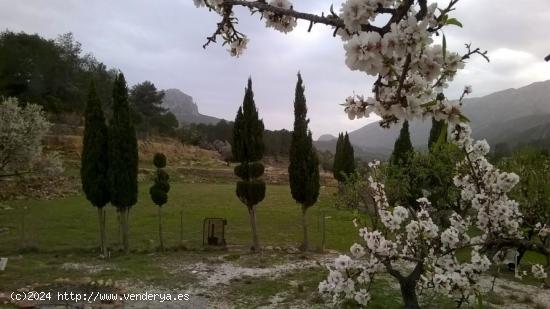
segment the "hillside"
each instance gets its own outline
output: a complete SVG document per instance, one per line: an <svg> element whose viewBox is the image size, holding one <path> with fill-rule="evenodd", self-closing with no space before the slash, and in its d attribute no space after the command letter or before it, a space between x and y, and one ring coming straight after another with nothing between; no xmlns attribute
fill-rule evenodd
<svg viewBox="0 0 550 309"><path fill-rule="evenodd" d="M548 125L550 121L550 81L534 83L521 88L504 90L482 97L466 99L463 108L464 114L470 119L474 138L486 138L490 144L506 143L512 146L525 142L525 137L530 141L535 142L541 139L548 138ZM396 126L390 129L383 129L375 122L350 133L351 142L361 148L375 149L381 153L389 154L398 135L401 126ZM412 143L418 148L426 147L431 126L431 120L426 121L416 121L410 124L411 136Z"/></svg>
<svg viewBox="0 0 550 309"><path fill-rule="evenodd" d="M180 124L198 123L207 124L217 124L221 119L206 115L200 114L197 106L192 97L184 93L178 89L167 89L162 103L163 107L168 108L176 117Z"/></svg>

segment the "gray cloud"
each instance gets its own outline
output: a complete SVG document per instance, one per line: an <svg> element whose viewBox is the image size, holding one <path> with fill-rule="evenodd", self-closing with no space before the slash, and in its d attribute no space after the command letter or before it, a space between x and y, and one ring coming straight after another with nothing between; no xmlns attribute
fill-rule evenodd
<svg viewBox="0 0 550 309"><path fill-rule="evenodd" d="M296 73L300 70L305 81L311 127L315 136L358 128L373 120L349 121L338 104L352 93L369 94L373 79L364 74L350 71L344 64L344 51L340 40L332 37L332 32L320 25L314 26L312 33L307 33L307 23L300 23L298 29L286 35L265 28L263 22L243 9L237 10L240 30L247 34L251 40L247 52L239 59L231 58L221 45L212 45L205 50L201 47L214 28L219 17L204 9L196 9L190 0L122 0L118 1L38 0L12 1L0 0L0 28L35 33L52 38L62 33L73 32L86 52L90 52L109 66L121 69L131 84L150 79L160 88L178 88L194 97L202 113L232 119L242 100L247 76L253 76L256 101L267 127L272 129L291 128L293 115L292 110ZM473 85L476 96L507 88L518 87L540 80L550 79L550 66L541 59L550 52L550 46L544 39L550 26L550 3L546 0L531 0L519 2L514 0L462 0L453 14L464 23L464 29L454 28L446 31L450 49L463 51L463 43L470 42L488 50L492 61L489 65L479 58L472 59L465 70L459 74L449 90L449 96L456 97L466 83ZM295 0L295 9L319 13L329 8L331 2ZM334 3L335 9L341 5L339 1Z"/></svg>

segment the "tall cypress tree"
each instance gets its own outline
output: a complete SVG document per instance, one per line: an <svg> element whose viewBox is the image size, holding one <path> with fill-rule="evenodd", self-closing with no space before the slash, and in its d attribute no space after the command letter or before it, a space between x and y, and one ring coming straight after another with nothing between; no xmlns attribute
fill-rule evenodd
<svg viewBox="0 0 550 309"><path fill-rule="evenodd" d="M137 142L135 130L130 118L130 111L128 103L128 90L124 76L121 72L115 79L113 90L113 116L110 124L109 135L110 160L109 171L109 177L111 192L111 203L116 207L120 217L120 222L122 234L122 241L125 253L129 253L128 233L129 235L129 209L137 202L138 184L137 186L138 164L138 155Z"/></svg>
<svg viewBox="0 0 550 309"><path fill-rule="evenodd" d="M433 146L442 138L442 142L446 142L447 128L446 129L447 123L443 120L435 120L432 116L432 126L430 132L428 143L429 150L432 151Z"/></svg>
<svg viewBox="0 0 550 309"><path fill-rule="evenodd" d="M264 151L263 136L264 126L263 122L258 116L258 112L255 105L251 79L249 78L243 102L237 113L233 129L233 144L232 149L234 160L241 163L235 167L234 173L242 180L237 183L236 194L241 202L246 205L248 210L253 239L252 251L260 251L260 244L257 230L256 219L256 205L264 199L266 190L265 183L261 178L264 172L264 166L260 161L263 157Z"/></svg>
<svg viewBox="0 0 550 309"><path fill-rule="evenodd" d="M343 139L343 148L342 169L343 173L348 176L354 173L356 168L355 163L354 150L352 145L351 144L348 133L346 132Z"/></svg>
<svg viewBox="0 0 550 309"><path fill-rule="evenodd" d="M320 186L319 181L319 162L315 148L313 146L312 135L308 128L307 109L301 75L299 73L295 92L294 111L295 117L289 157L290 163L288 168L290 188L292 196L302 207L302 216L303 238L302 250L307 251L309 246L307 228L307 218L306 213L308 208L314 205L318 199Z"/></svg>
<svg viewBox="0 0 550 309"><path fill-rule="evenodd" d="M333 170L333 174L334 178L340 182L344 180L342 174L341 175L342 168L343 150L343 146L344 138L343 133L339 133L336 145L335 156L334 154Z"/></svg>
<svg viewBox="0 0 550 309"><path fill-rule="evenodd" d="M80 171L83 190L86 197L93 206L97 208L98 213L100 236L100 250L102 255L107 256L105 224L105 218L106 214L104 206L110 201L110 197L108 175L109 164L108 143L108 131L105 120L100 101L96 91L94 82L92 81L90 86L85 113L85 126L83 140L83 146L81 158L81 167Z"/></svg>
<svg viewBox="0 0 550 309"><path fill-rule="evenodd" d="M412 158L412 155L414 151L410 138L409 125L408 121L405 121L402 126L400 133L394 145L394 149L390 159L390 163L394 165L401 166L405 166L409 164Z"/></svg>

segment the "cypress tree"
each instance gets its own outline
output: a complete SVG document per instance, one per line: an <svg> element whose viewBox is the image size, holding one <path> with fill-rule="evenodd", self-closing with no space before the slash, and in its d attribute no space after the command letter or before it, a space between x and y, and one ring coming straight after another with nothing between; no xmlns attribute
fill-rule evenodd
<svg viewBox="0 0 550 309"><path fill-rule="evenodd" d="M263 200L265 196L265 183L261 178L264 172L264 166L260 161L263 157L264 151L263 136L264 126L263 122L258 116L258 112L255 105L251 79L249 78L244 97L243 104L238 110L233 129L233 144L232 149L234 160L241 163L234 170L235 174L242 180L237 183L236 194L240 201L247 206L252 233L253 241L252 251L260 251L260 244L257 230L256 219L256 205Z"/></svg>
<svg viewBox="0 0 550 309"><path fill-rule="evenodd" d="M343 139L343 149L342 154L343 152L341 167L342 165L342 171L347 177L355 172L355 162L354 151L353 147L350 142L348 133L346 132Z"/></svg>
<svg viewBox="0 0 550 309"><path fill-rule="evenodd" d="M295 117L289 157L290 163L288 168L290 188L292 196L296 202L300 203L302 207L302 216L303 238L302 250L307 251L309 246L307 228L307 218L306 213L308 208L314 205L318 199L320 186L319 181L319 162L316 151L313 145L311 132L308 129L307 109L301 75L299 73L295 92L294 111Z"/></svg>
<svg viewBox="0 0 550 309"><path fill-rule="evenodd" d="M115 79L113 90L113 114L110 126L109 144L110 154L109 177L111 192L111 203L116 207L119 212L123 246L125 253L129 252L128 236L129 232L128 221L130 208L137 202L138 184L137 186L138 164L138 155L137 142L135 130L130 118L130 111L128 103L128 90L124 76L121 72Z"/></svg>
<svg viewBox="0 0 550 309"><path fill-rule="evenodd" d="M100 101L96 91L94 82L92 81L90 86L85 113L85 126L83 140L83 146L81 158L81 167L80 171L81 177L82 187L86 197L90 202L98 211L100 238L100 251L103 256L107 256L105 222L106 211L104 207L110 200L108 173L109 166L108 147L108 131L105 120Z"/></svg>
<svg viewBox="0 0 550 309"><path fill-rule="evenodd" d="M339 133L336 145L335 156L334 154L333 170L333 174L334 178L340 182L344 180L342 175L341 172L342 171L343 147L344 138L343 133Z"/></svg>
<svg viewBox="0 0 550 309"><path fill-rule="evenodd" d="M428 147L431 152L433 147L433 146L439 142L440 138L442 142L446 142L447 135L447 131L446 129L447 123L443 120L435 120L432 116L432 126L430 132L428 143Z"/></svg>
<svg viewBox="0 0 550 309"><path fill-rule="evenodd" d="M410 139L409 126L408 121L405 121L400 131L400 133L394 145L394 149L391 156L390 161L391 164L399 166L407 166L410 162L412 158L412 153L415 152Z"/></svg>
<svg viewBox="0 0 550 309"><path fill-rule="evenodd" d="M153 184L150 189L150 195L152 200L158 207L159 236L160 244L160 250L164 252L164 245L162 227L162 206L167 203L168 199L168 193L170 189L169 180L169 176L164 169L166 165L166 156L161 153L157 153L154 155L153 162L157 169Z"/></svg>

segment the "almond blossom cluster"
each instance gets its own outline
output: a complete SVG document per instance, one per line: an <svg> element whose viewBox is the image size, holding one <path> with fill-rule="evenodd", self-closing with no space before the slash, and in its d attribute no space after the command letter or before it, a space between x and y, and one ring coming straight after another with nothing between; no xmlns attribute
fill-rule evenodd
<svg viewBox="0 0 550 309"><path fill-rule="evenodd" d="M388 272L402 284L405 279L415 274L415 269L422 269L414 281L416 287L420 292L430 289L454 296L457 302L467 302L470 296L482 290L479 283L482 274L488 270L493 263L484 251L495 241L502 239L522 239L520 227L522 217L516 202L508 198L507 194L519 180L516 174L499 171L484 158L490 150L486 141L472 141L468 125L458 124L450 135L453 141L465 151L467 157L461 162L457 163L457 174L454 184L461 190L462 206L459 214L456 210L449 216L449 226L444 227L435 224L431 217L434 211L429 200L425 197L417 199L417 208L406 208L400 205L390 206L384 190L384 185L376 179L379 162L369 164L374 176L369 177L370 188L375 204L376 213L372 214L376 219L372 227L359 227L359 236L364 240L364 244L353 244L350 249L351 256L341 256L335 260L334 264L328 266L329 272L328 278L319 284L319 292L336 304L347 300L365 306L371 298L369 291L371 283L377 273ZM531 270L535 278L545 279L547 275L542 265L534 265ZM459 258L457 254L469 250L469 259ZM539 233L548 233L548 227L538 224ZM473 237L469 234L475 229L482 233Z"/></svg>
<svg viewBox="0 0 550 309"><path fill-rule="evenodd" d="M270 27L284 33L287 33L291 31L296 27L297 23L296 19L292 17L284 15L278 14L271 12L267 11L262 13L262 17L266 19L266 27L270 28ZM292 4L287 0L272 0L268 3L273 6L284 9L292 9Z"/></svg>

